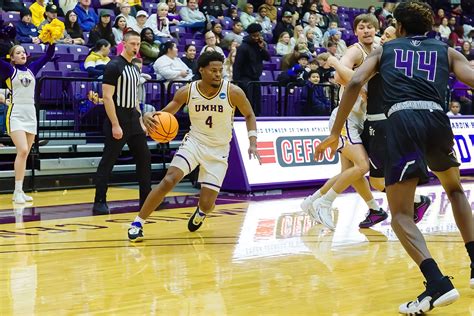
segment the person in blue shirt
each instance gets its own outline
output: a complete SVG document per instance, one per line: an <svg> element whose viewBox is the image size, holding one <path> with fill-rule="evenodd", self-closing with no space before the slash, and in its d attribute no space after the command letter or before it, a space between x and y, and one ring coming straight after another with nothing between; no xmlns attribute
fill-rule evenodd
<svg viewBox="0 0 474 316"><path fill-rule="evenodd" d="M25 8L20 11L20 15L21 21L16 24L16 40L21 43L31 43L38 44L41 42L37 35L39 35L37 27L31 22L32 20L31 10Z"/></svg>
<svg viewBox="0 0 474 316"><path fill-rule="evenodd" d="M77 15L79 24L81 28L84 32L90 32L91 30L99 21L98 15L96 13L93 8L90 7L91 3L91 0L80 0L74 9L74 11Z"/></svg>
<svg viewBox="0 0 474 316"><path fill-rule="evenodd" d="M329 116L331 112L331 105L329 99L326 97L323 86L319 85L320 80L320 76L317 70L311 70L309 73L309 77L304 86L301 97L303 108L303 112L305 115L322 116Z"/></svg>

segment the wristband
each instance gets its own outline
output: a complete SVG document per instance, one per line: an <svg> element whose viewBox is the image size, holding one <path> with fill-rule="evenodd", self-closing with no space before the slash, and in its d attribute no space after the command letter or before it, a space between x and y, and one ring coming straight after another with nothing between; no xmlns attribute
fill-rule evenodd
<svg viewBox="0 0 474 316"><path fill-rule="evenodd" d="M250 130L249 132L248 130L248 135L249 139L251 137L256 137L257 139L257 131L255 130Z"/></svg>

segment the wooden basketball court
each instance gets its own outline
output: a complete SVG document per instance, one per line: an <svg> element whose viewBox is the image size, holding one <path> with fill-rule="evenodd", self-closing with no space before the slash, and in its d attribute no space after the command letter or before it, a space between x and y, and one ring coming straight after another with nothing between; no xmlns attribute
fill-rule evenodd
<svg viewBox="0 0 474 316"><path fill-rule="evenodd" d="M215 212L196 233L187 232L187 219L197 204L196 194L175 192L167 198L165 205L151 216L145 227L145 242L138 244L129 243L126 233L129 224L136 214L138 191L125 188L111 188L108 196L112 214L105 216L92 216L93 189L34 193L35 202L24 207L12 204L10 195L0 196L0 315L397 315L399 303L415 298L422 291L422 277L417 267L408 257L395 237L388 220L371 229L359 230L357 224L365 216L366 208L361 198L351 192L343 195L334 202L339 211L336 232L331 232L313 223L309 217L300 211L299 204L308 191L285 193L274 191L251 197L221 193ZM461 294L461 299L453 305L433 310L432 315L474 315L474 290L469 289L469 262L464 245L454 222L449 202L439 186L420 187L420 193L431 196L433 203L425 217L418 225L422 229L432 253L445 273L454 277L454 282ZM470 201L474 203L474 182L464 184ZM385 194L375 194L387 208Z"/></svg>

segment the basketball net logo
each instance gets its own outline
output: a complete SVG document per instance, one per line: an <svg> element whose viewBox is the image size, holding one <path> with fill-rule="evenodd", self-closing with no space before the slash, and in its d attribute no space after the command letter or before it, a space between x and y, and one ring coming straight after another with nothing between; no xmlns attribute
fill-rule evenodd
<svg viewBox="0 0 474 316"><path fill-rule="evenodd" d="M411 40L410 42L412 46L413 46L417 47L421 45L421 41L417 40Z"/></svg>

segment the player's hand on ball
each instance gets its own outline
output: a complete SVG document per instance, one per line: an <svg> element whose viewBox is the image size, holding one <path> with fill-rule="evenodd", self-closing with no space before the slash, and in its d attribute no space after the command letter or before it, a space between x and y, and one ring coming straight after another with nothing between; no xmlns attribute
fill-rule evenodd
<svg viewBox="0 0 474 316"><path fill-rule="evenodd" d="M248 149L249 157L250 161L252 159L252 155L255 159L257 159L260 165L261 165L261 159L258 152L256 144L251 144Z"/></svg>
<svg viewBox="0 0 474 316"><path fill-rule="evenodd" d="M147 130L152 129L158 124L158 121L152 116L155 114L159 112L148 112L143 115L143 123L145 127Z"/></svg>
<svg viewBox="0 0 474 316"><path fill-rule="evenodd" d="M117 124L112 126L112 134L114 138L118 140L122 138L123 136L123 132L119 124Z"/></svg>
<svg viewBox="0 0 474 316"><path fill-rule="evenodd" d="M337 148L339 140L339 135L330 134L327 138L326 138L317 146L314 149L314 160L319 161L323 160L325 152L327 148L330 148L330 158L334 157L337 151Z"/></svg>

